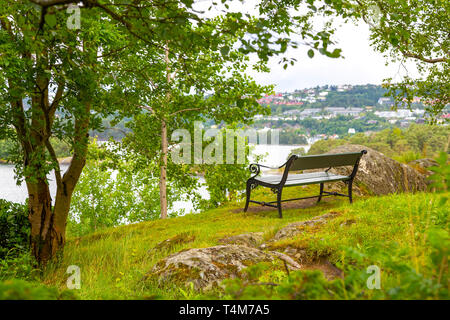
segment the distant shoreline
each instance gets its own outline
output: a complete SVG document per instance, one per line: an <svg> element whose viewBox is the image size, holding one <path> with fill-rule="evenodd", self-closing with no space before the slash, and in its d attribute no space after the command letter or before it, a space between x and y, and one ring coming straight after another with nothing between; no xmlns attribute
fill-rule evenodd
<svg viewBox="0 0 450 320"><path fill-rule="evenodd" d="M62 158L58 158L58 163L61 165L69 165L71 163L72 159L72 157L66 157ZM0 160L0 164L9 165L13 165L14 163L6 161L7 160L1 159Z"/></svg>

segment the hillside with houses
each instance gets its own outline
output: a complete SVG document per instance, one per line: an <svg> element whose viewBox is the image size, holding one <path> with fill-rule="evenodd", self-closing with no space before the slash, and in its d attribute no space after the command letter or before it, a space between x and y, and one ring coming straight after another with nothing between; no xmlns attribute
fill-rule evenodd
<svg viewBox="0 0 450 320"><path fill-rule="evenodd" d="M420 124L425 123L428 116L427 111L428 105L419 97L414 97L410 105L405 102L396 105L391 97L386 96L386 90L380 85L366 84L368 85L327 85L287 92L276 92L257 100L262 105L271 106L271 115L258 115L254 117L255 125L261 128L270 129L282 129L285 135L298 135L293 140L297 142L305 141L312 143L321 139L334 139L344 135L350 135L360 132L368 133L394 127L407 128L413 123ZM446 107L438 118L437 123L445 124L445 119L450 118L450 106ZM281 143L285 142L290 139L282 139Z"/></svg>

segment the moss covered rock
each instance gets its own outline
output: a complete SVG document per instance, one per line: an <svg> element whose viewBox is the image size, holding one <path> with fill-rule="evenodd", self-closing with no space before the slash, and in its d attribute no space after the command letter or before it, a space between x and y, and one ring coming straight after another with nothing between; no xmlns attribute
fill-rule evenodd
<svg viewBox="0 0 450 320"><path fill-rule="evenodd" d="M400 163L387 157L381 153L365 146L359 145L342 145L328 152L332 154L350 152L358 152L362 150L367 150L367 154L362 157L360 162L359 169L355 178L354 189L357 193L368 193L374 195L381 195L402 192L413 192L426 190L427 186L426 175L405 164ZM350 175L353 167L340 167L331 169L331 172L346 175ZM343 182L338 183L341 188L345 186Z"/></svg>
<svg viewBox="0 0 450 320"><path fill-rule="evenodd" d="M171 255L160 261L156 264L146 278L157 278L160 284L185 284L192 283L196 289L209 289L218 284L223 280L227 278L231 278L240 277L243 269L249 266L262 262L271 262L278 259L282 260L290 270L297 270L302 267L290 257L280 252L266 252L262 250L241 245L220 245L212 247L184 250Z"/></svg>
<svg viewBox="0 0 450 320"><path fill-rule="evenodd" d="M202 288L209 288L226 278L237 277L241 270L253 264L266 261L272 261L273 257L269 254L263 251L245 246L235 245L220 245L215 247L190 249L173 254L158 262L153 268L150 275L157 276L160 282L165 283L165 282L186 283L192 282L197 289Z"/></svg>

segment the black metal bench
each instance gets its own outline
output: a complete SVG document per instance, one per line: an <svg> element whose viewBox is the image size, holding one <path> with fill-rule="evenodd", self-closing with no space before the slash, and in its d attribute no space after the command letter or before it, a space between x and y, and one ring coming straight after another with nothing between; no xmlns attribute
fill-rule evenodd
<svg viewBox="0 0 450 320"><path fill-rule="evenodd" d="M273 168L257 164L250 164L250 171L255 174L247 180L246 195L246 202L244 211L247 211L249 203L250 202L272 207L277 208L279 213L279 217L282 218L282 213L281 202L313 198L318 198L318 203L325 196L343 196L349 198L350 203L352 203L352 186L353 180L356 175L361 157L368 152L365 149L360 152L333 154L327 154L307 156L302 156L292 155L285 164L277 168ZM282 191L284 187L294 186L309 185L310 184L320 184L320 194L316 196L298 198L282 200ZM250 200L251 191L259 185L270 188L277 196L277 201L263 202ZM332 182L343 181L348 185L348 195L335 192L324 191L324 183ZM283 174L278 176L258 177L261 167L272 169L278 169L285 168ZM341 166L354 166L351 174L347 176L330 173L329 170L333 167L339 167ZM322 168L329 168L324 171L298 174L288 174L292 171L296 171L314 169L319 169Z"/></svg>

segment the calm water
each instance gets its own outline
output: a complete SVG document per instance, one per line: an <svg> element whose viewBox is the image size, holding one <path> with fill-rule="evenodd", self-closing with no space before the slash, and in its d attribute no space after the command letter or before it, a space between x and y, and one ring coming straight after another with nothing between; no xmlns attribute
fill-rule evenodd
<svg viewBox="0 0 450 320"><path fill-rule="evenodd" d="M24 203L27 197L26 183L24 183L19 187L16 183L13 165L0 164L0 198L10 201ZM304 147L306 152L309 148L309 146L285 145L256 145L253 151L253 155L268 154L261 163L268 166L279 166L285 162L291 150L300 147ZM174 210L185 209L185 212L190 212L193 208L191 201L178 201L174 203ZM53 199L56 193L56 184L54 174L52 171L49 175L50 190ZM209 195L205 186L202 186L199 190L199 192L204 199L208 199ZM64 173L67 169L68 165L61 165L61 169ZM203 178L199 178L200 182L204 182Z"/></svg>

